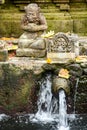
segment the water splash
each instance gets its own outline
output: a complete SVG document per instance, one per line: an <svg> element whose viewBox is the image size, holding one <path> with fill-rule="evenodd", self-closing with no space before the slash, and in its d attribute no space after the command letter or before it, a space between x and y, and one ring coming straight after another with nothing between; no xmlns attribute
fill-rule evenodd
<svg viewBox="0 0 87 130"><path fill-rule="evenodd" d="M51 75L49 74L47 74L44 80L42 80L40 89L39 94L39 98L37 103L38 107L38 111L37 112L34 116L33 121L38 121L36 120L43 122L44 123L45 122L49 122L54 121L54 119L56 115L58 112L58 103L57 99L53 97L53 95L51 91L52 81Z"/></svg>
<svg viewBox="0 0 87 130"><path fill-rule="evenodd" d="M69 130L67 110L66 97L64 90L59 91L59 101L54 97L51 91L53 90L51 90L52 84L52 78L50 74L47 74L45 78L43 79L45 80L42 80L40 89L39 94L39 96L37 104L38 105L38 109L37 113L33 116L31 117L31 121L39 123L42 123L40 122L47 124L45 123L52 122L56 122L57 126L56 124L56 129L59 130Z"/></svg>
<svg viewBox="0 0 87 130"><path fill-rule="evenodd" d="M11 116L9 116L5 114L0 114L0 121L2 121L3 119L7 119Z"/></svg>

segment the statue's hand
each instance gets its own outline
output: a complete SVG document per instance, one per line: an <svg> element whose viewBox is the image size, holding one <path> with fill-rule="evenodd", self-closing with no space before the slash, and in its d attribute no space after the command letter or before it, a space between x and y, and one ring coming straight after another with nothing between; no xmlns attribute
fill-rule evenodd
<svg viewBox="0 0 87 130"><path fill-rule="evenodd" d="M36 31L34 32L39 31L43 31L47 29L47 26L45 25L38 25L34 23L29 23L26 25L22 25L22 29L26 31L32 31L30 32L34 31L32 32Z"/></svg>

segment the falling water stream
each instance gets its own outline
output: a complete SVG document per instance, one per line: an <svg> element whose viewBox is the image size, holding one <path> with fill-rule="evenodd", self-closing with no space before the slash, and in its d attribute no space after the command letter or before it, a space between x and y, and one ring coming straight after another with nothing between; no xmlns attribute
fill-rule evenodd
<svg viewBox="0 0 87 130"><path fill-rule="evenodd" d="M39 98L37 103L38 107L38 111L37 112L34 116L33 121L37 120L35 121L41 121L45 123L47 122L54 121L58 113L58 100L57 99L53 97L51 90L52 82L51 77L52 76L48 74L45 78L41 83L41 85L39 93Z"/></svg>
<svg viewBox="0 0 87 130"><path fill-rule="evenodd" d="M51 80L51 75L47 75L45 80L44 81L41 85L39 96L38 103L37 102L38 106L38 111L35 115L34 120L35 122L35 119L41 121L45 122L54 121L56 120L57 122L57 128L60 130L69 130L67 115L67 111L66 96L64 90L60 90L59 93L59 102L58 104L58 100L54 98L53 97L51 90L52 81Z"/></svg>
<svg viewBox="0 0 87 130"><path fill-rule="evenodd" d="M60 90L59 93L59 130L69 130L68 120L67 115L67 109L66 98L64 90Z"/></svg>

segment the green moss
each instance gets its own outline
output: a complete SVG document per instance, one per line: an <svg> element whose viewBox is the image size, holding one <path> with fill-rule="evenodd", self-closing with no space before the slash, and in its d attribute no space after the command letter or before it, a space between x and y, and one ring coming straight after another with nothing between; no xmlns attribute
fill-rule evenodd
<svg viewBox="0 0 87 130"><path fill-rule="evenodd" d="M28 105L29 101L29 99L32 87L35 86L35 82L34 79L35 79L32 71L31 70L21 69L21 67L18 67L12 64L3 64L1 68L2 68L1 76L4 78L0 79L0 106L2 106L5 110L10 111L19 109L19 111L26 105Z"/></svg>
<svg viewBox="0 0 87 130"><path fill-rule="evenodd" d="M60 11L60 6L56 7L56 4L53 4L52 2L49 4L40 4L42 11L44 14L47 20L48 24L48 31L50 30L54 30L56 32L72 32L76 33L80 35L87 35L87 31L86 26L87 28L87 15L86 4L84 3L71 3L70 7L70 11ZM21 18L23 16L24 12L20 11L19 8L10 3L11 4L4 5L0 7L1 8L0 13L0 35L2 36L6 36L8 37L12 36L19 37L23 32L23 31L20 26ZM22 5L20 4L20 6L24 6Z"/></svg>

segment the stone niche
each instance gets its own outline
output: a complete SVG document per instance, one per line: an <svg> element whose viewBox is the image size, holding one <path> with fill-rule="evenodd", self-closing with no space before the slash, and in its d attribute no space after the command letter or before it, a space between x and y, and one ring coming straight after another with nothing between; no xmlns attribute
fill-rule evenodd
<svg viewBox="0 0 87 130"><path fill-rule="evenodd" d="M53 37L54 38L50 40L48 44L47 51L47 58L50 58L55 61L59 62L63 62L64 63L68 61L69 60L73 60L75 57L75 50L74 43L75 45L74 41L71 40L71 38L69 38L66 34L62 33L58 33Z"/></svg>

